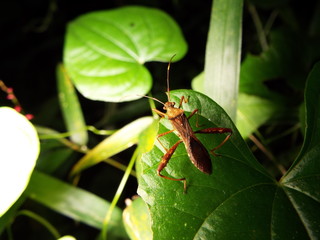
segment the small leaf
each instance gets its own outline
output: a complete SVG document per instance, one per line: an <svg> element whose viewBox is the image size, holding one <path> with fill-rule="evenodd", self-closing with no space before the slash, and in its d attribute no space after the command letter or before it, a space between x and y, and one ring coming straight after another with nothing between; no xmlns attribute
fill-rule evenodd
<svg viewBox="0 0 320 240"><path fill-rule="evenodd" d="M149 210L147 206L143 200L139 197L132 200L126 199L127 206L123 212L123 215L124 225L126 229L128 234L132 240L149 240L153 239L152 237L152 233L150 223L151 225L151 220Z"/></svg>
<svg viewBox="0 0 320 240"><path fill-rule="evenodd" d="M236 123L237 127L243 138L246 138L255 131L263 124L274 114L277 109L277 105L274 103L268 100L255 95L249 95L244 93L240 93L238 99L238 107L237 112ZM202 72L192 80L192 88L197 91L204 92L202 88L204 79L204 73Z"/></svg>
<svg viewBox="0 0 320 240"><path fill-rule="evenodd" d="M257 96L244 94L239 94L238 104L237 117L237 127L243 138L247 138L248 137L263 124L276 112L277 108L276 104L266 99Z"/></svg>
<svg viewBox="0 0 320 240"><path fill-rule="evenodd" d="M119 130L112 135L101 142L87 153L84 157L82 157L79 161L74 167L70 175L73 176L78 173L85 169L98 163L130 147L138 142L139 136L153 121L153 117L143 117L130 123Z"/></svg>
<svg viewBox="0 0 320 240"><path fill-rule="evenodd" d="M86 126L80 104L73 85L63 65L59 64L56 71L57 73L58 90L59 92L58 94L61 108L67 129L71 134L70 139L75 143L81 146L87 145L88 139L88 135L86 130Z"/></svg>
<svg viewBox="0 0 320 240"><path fill-rule="evenodd" d="M39 140L35 129L31 123L21 114L15 111L14 109L6 107L0 107L0 118L1 122L0 127L0 144L1 148L0 155L0 194L1 198L0 205L0 216L2 216L15 202L20 196L25 189L35 166L39 153Z"/></svg>
<svg viewBox="0 0 320 240"><path fill-rule="evenodd" d="M292 36L292 33L278 30L271 33L270 38L271 43L269 49L257 56L250 54L246 56L241 66L240 77L240 83L239 88L240 92L252 95L256 95L266 99L274 101L277 100L279 104L283 104L284 98L279 93L268 87L268 83L272 82L279 84L284 84L280 82L283 78L287 88L294 87L298 89L303 89L301 78L305 76L302 68L300 67L304 65L301 61L302 57L300 51L301 46L294 42L295 37Z"/></svg>
<svg viewBox="0 0 320 240"><path fill-rule="evenodd" d="M162 61L166 62L175 54L174 62L180 59L185 55L187 49L187 45L177 24L170 16L159 10L151 8L130 6L107 11L102 11L94 12L81 16L69 24L67 31L64 53L64 62L69 73L77 89L86 97L93 100L98 100L115 102L120 101L127 101L140 98L141 95L145 95L150 89L152 80L150 73L142 64L148 61Z"/></svg>

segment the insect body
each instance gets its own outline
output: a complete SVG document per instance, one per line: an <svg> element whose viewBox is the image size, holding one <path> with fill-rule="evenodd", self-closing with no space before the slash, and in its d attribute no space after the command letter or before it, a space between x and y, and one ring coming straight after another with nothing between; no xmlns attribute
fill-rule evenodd
<svg viewBox="0 0 320 240"><path fill-rule="evenodd" d="M157 170L157 174L161 177L167 179L177 181L184 181L184 192L186 192L186 178L174 178L163 175L161 172L166 166L180 143L184 143L186 150L191 161L200 171L207 174L211 174L212 170L212 166L210 156L207 150L196 136L195 134L199 133L206 134L227 133L226 138L216 147L210 150L212 155L217 156L214 151L219 148L231 137L232 131L230 128L208 128L200 130L193 131L188 120L198 112L198 109L195 109L187 118L182 107L183 102L187 102L186 98L182 96L178 107L175 107L175 103L170 101L169 76L169 72L171 60L170 61L167 70L167 90L168 102L164 103L155 98L151 98L163 104L164 105L163 109L167 112L162 112L156 109L153 109L157 114L168 119L171 122L173 129L169 131L159 134L157 138L159 142L166 150L165 154L162 158ZM163 146L159 138L170 133L175 131L180 139L169 149L167 149Z"/></svg>

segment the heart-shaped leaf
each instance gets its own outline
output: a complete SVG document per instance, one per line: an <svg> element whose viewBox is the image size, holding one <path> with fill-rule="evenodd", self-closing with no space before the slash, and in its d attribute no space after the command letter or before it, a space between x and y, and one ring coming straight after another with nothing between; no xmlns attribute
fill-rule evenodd
<svg viewBox="0 0 320 240"><path fill-rule="evenodd" d="M127 101L139 98L150 90L152 84L152 78L148 71L143 65L146 61L162 61L166 62L175 54L174 62L180 59L185 55L187 49L187 45L177 24L172 18L162 11L152 8L131 6L107 11L102 11L94 12L81 16L69 24L67 31L64 53L64 62L69 73L76 87L84 96L93 100L98 100L115 102L120 101Z"/></svg>
<svg viewBox="0 0 320 240"><path fill-rule="evenodd" d="M183 194L183 184L158 177L156 171L158 164L165 151L161 146L156 144L152 150L143 156L140 162L142 173L139 179L139 187L138 192L150 207L152 219L152 227L154 239L266 239L274 238L285 239L305 239L314 236L319 228L319 203L317 191L319 184L319 167L314 165L314 176L308 176L311 181L302 181L299 188L295 188L298 179L290 182L291 186L285 182L279 183L269 175L253 156L228 116L217 104L202 94L188 90L171 91L171 99L178 103L181 96L189 97L189 102L183 105L187 115L195 109L200 109L199 123L201 128L214 127L225 127L233 129L233 134L227 143L216 151L222 156L211 156L213 170L211 175L207 175L199 171L190 161L184 146L179 146L162 174L176 178L186 177L187 181L187 194ZM225 136L205 135L197 134L199 139L207 149L211 149L219 144ZM173 132L160 138L166 148L170 148L179 138ZM159 133L172 129L167 119L160 120ZM192 128L196 129L196 117L192 117L190 121ZM313 152L313 156L319 156L319 152ZM311 156L304 161L307 161L313 157ZM290 225L286 224L290 218ZM299 167L303 168L303 164Z"/></svg>

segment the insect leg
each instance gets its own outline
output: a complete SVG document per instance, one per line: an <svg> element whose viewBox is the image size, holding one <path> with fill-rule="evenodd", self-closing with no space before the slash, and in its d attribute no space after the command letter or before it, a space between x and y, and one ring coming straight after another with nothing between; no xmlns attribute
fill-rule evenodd
<svg viewBox="0 0 320 240"><path fill-rule="evenodd" d="M162 142L158 139L161 137L170 133L174 131L175 130L171 130L166 132L165 132L158 135L157 138L158 141L163 148L167 151L169 150L162 144Z"/></svg>
<svg viewBox="0 0 320 240"><path fill-rule="evenodd" d="M161 116L161 118L167 116L167 114L162 112L157 109L152 109L153 111L157 113L157 114Z"/></svg>
<svg viewBox="0 0 320 240"><path fill-rule="evenodd" d="M199 117L198 113L199 111L200 110L197 109L193 110L193 111L187 118L188 120L194 115L197 113L196 126L197 128L202 126L203 125L199 125L199 119L198 115Z"/></svg>
<svg viewBox="0 0 320 240"><path fill-rule="evenodd" d="M165 176L161 174L161 171L165 168L172 156L178 146L182 141L183 140L180 140L174 144L166 153L162 158L160 163L157 169L157 172L158 176L159 176L166 179L176 181L183 181L184 185L184 194L186 191L186 179L184 178L178 178L180 179Z"/></svg>
<svg viewBox="0 0 320 240"><path fill-rule="evenodd" d="M187 117L188 121L192 116L198 112L198 109L197 109L193 110L193 112Z"/></svg>
<svg viewBox="0 0 320 240"><path fill-rule="evenodd" d="M182 96L180 100L179 107L177 108L181 108L182 106L183 101L185 103L189 102L188 101L188 99L183 96Z"/></svg>
<svg viewBox="0 0 320 240"><path fill-rule="evenodd" d="M214 152L214 151L218 149L226 143L231 136L232 134L232 130L229 128L206 128L201 130L195 131L195 133L212 134L217 134L228 133L228 134L224 140L217 146L209 151L213 154L215 156L219 155Z"/></svg>

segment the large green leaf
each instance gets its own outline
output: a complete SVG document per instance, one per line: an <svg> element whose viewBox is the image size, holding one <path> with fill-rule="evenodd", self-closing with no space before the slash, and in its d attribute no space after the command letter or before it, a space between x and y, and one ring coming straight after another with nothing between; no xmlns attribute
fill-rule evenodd
<svg viewBox="0 0 320 240"><path fill-rule="evenodd" d="M94 12L83 15L73 21L68 25L64 55L64 62L69 73L77 89L85 96L90 99L116 102L117 101L127 101L139 98L150 90L152 79L148 71L143 65L146 61L162 61L166 62L175 54L174 62L180 59L185 55L187 49L187 45L177 24L172 18L163 12L152 8L131 6L112 10Z"/></svg>
<svg viewBox="0 0 320 240"><path fill-rule="evenodd" d="M27 118L13 109L8 107L1 107L0 110L0 186L0 217L11 207L20 196L28 184L31 175L35 166L39 153L39 141L36 130Z"/></svg>
<svg viewBox="0 0 320 240"><path fill-rule="evenodd" d="M150 207L152 220L152 227L154 239L271 239L305 239L309 237L316 239L316 232L319 227L319 182L319 167L314 164L313 176L308 176L312 179L299 187L307 191L296 191L294 187L278 182L268 175L264 169L255 159L229 118L219 106L207 97L199 93L187 90L180 90L171 92L172 98L176 103L182 95L189 96L189 102L183 106L187 113L197 108L201 111L199 121L202 128L209 127L230 127L234 132L229 141L216 152L222 156L212 157L213 170L211 175L205 175L193 166L189 159L183 146L179 146L168 165L163 172L165 175L177 178L186 177L188 186L187 194L183 194L183 184L158 177L155 171L165 151L162 147L156 144L150 152L144 155L139 163L142 169L142 173L139 177L139 187L138 192ZM225 136L197 135L207 149L211 149L219 143ZM161 138L162 142L167 148L173 145L179 138L172 133ZM172 128L166 119L160 121L159 132L164 132ZM195 130L196 116L189 120ZM304 219L304 214L309 215L310 223ZM289 183L296 186L296 182ZM304 201L306 205L299 205ZM316 156L316 151L312 154Z"/></svg>

